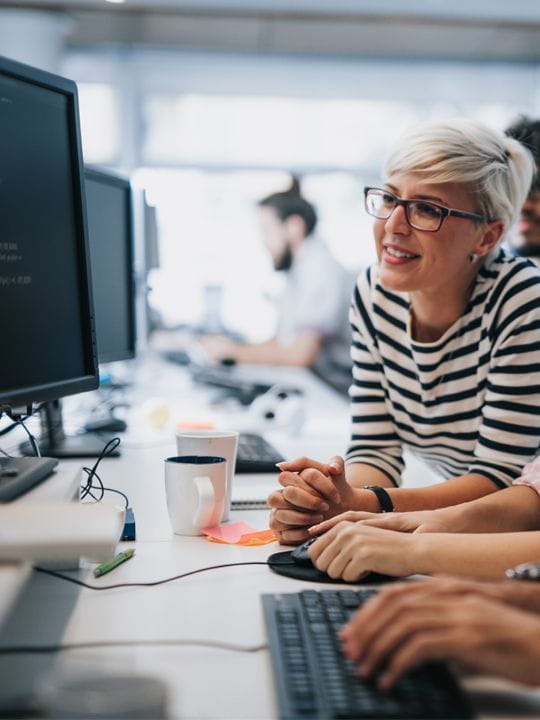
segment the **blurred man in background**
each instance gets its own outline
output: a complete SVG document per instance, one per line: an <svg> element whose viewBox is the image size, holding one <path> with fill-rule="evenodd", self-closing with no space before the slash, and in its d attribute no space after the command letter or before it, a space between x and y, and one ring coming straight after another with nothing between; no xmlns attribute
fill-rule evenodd
<svg viewBox="0 0 540 720"><path fill-rule="evenodd" d="M314 207L302 196L298 180L294 178L290 187L287 191L271 194L259 202L259 213L263 240L272 258L275 270L286 273L286 286L279 302L276 334L270 340L258 343L239 343L220 336L201 337L200 341L210 360L219 361L227 359L241 363L252 363L309 367L324 380L340 391L346 391L351 383L351 364L350 355L351 333L348 315L354 279L339 263L324 244L314 233L317 217Z"/></svg>
<svg viewBox="0 0 540 720"><path fill-rule="evenodd" d="M506 134L519 141L529 149L535 160L537 168L537 173L526 201L522 209L520 221L517 228L517 233L512 250L517 254L528 258L537 265L540 265L540 121L530 119L525 116L521 117L506 130Z"/></svg>

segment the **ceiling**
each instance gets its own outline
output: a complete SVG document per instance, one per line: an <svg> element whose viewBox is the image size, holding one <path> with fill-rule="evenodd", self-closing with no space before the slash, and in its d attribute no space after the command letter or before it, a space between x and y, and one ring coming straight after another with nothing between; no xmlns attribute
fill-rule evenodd
<svg viewBox="0 0 540 720"><path fill-rule="evenodd" d="M113 4L104 0L26 0L15 2L0 0L0 9L46 10L68 15L70 19L67 42L70 47L113 46L161 47L204 50L392 58L407 58L539 62L540 58L540 0L406 0L248 0L126 0L121 4Z"/></svg>

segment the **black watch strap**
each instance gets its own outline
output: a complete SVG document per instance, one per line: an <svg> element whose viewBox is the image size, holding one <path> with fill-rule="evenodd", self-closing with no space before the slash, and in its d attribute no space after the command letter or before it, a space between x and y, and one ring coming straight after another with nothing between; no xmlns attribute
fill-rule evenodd
<svg viewBox="0 0 540 720"><path fill-rule="evenodd" d="M376 494L381 508L381 512L385 513L394 511L394 507L390 496L386 489L380 486L372 485L374 486L364 486L364 488L372 491Z"/></svg>

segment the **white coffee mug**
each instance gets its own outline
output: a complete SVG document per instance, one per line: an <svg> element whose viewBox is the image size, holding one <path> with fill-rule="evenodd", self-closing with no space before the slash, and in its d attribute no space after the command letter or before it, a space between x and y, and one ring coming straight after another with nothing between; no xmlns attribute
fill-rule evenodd
<svg viewBox="0 0 540 720"><path fill-rule="evenodd" d="M239 432L234 431L211 430L178 430L176 433L177 455L208 455L224 457L227 461L227 480L223 515L220 520L225 521L229 519L230 512L232 487L235 471Z"/></svg>
<svg viewBox="0 0 540 720"><path fill-rule="evenodd" d="M165 458L165 480L167 505L173 533L183 535L202 535L202 529L219 525L223 512L227 478L225 458L217 456L185 455Z"/></svg>

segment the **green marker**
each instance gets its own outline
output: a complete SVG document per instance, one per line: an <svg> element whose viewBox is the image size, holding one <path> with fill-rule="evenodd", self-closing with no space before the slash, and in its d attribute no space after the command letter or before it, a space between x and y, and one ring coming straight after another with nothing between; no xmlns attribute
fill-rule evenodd
<svg viewBox="0 0 540 720"><path fill-rule="evenodd" d="M93 572L95 577L99 577L109 572L115 568L119 565L132 557L135 553L135 549L129 549L118 554L111 560L107 562L101 564L96 567Z"/></svg>

